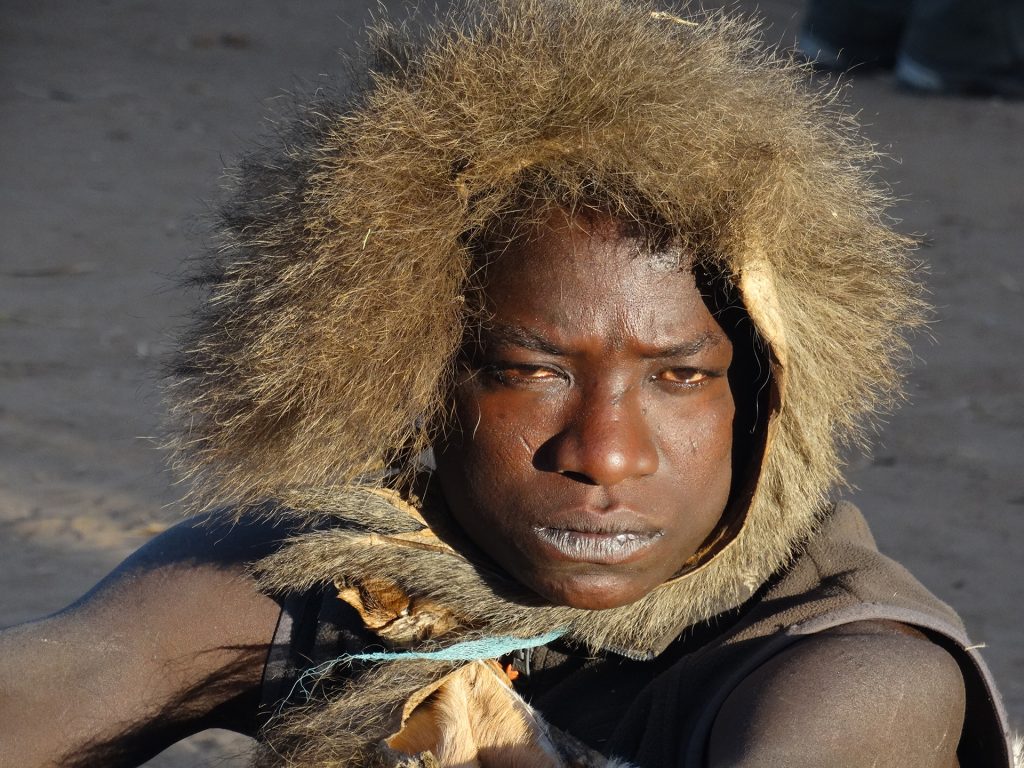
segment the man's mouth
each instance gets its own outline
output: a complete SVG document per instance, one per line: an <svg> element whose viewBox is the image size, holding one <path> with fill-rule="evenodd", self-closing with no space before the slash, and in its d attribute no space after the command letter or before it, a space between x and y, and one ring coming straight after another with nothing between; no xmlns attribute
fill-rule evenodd
<svg viewBox="0 0 1024 768"><path fill-rule="evenodd" d="M637 557L656 542L664 535L664 531L586 531L549 527L535 527L533 530L542 543L552 550L562 559L599 564L616 564L625 562Z"/></svg>

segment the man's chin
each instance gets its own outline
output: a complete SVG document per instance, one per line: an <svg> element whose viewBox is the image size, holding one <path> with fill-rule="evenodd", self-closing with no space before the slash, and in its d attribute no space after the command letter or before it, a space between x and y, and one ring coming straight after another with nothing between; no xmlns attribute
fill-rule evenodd
<svg viewBox="0 0 1024 768"><path fill-rule="evenodd" d="M578 575L568 576L561 574L556 576L530 580L530 587L549 603L587 610L603 610L620 607L635 602L652 590L655 586L639 582L634 578L626 578L622 576L592 575Z"/></svg>

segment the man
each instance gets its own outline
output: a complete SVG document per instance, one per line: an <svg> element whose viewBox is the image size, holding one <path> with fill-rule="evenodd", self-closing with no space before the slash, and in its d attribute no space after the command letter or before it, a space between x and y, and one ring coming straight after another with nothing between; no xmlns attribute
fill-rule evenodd
<svg viewBox="0 0 1024 768"><path fill-rule="evenodd" d="M901 238L879 223L881 195L865 179L873 155L800 83L798 70L758 50L747 26L716 17L691 20L615 2L508 2L421 41L384 39L370 81L341 107L330 99L314 104L274 151L247 164L235 202L225 210L223 248L208 270L211 298L180 356L174 400L180 417L178 465L195 480L199 505L232 500L234 514L182 525L145 547L74 607L3 635L4 720L14 764L133 764L187 733L217 724L263 735L263 764L328 765L532 764L745 765L1007 765L1006 730L983 666L950 611L875 550L855 509L826 502L839 473L838 449L895 390L903 332L921 317ZM64 729L40 728L61 705Z"/></svg>

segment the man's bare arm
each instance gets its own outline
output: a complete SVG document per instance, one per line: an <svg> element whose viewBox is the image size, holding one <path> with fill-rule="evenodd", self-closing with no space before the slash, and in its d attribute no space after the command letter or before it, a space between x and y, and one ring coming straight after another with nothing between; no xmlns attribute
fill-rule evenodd
<svg viewBox="0 0 1024 768"><path fill-rule="evenodd" d="M813 766L913 766L917 768L956 768L956 751L964 719L965 695L963 679L954 658L918 632L890 622L859 622L802 640L752 673L726 700L715 722L709 745L709 767L806 768Z"/></svg>
<svg viewBox="0 0 1024 768"><path fill-rule="evenodd" d="M0 768L34 768L38 766L136 766L178 740L211 726L253 733L262 671L280 610L278 604L258 591L244 565L271 551L285 532L253 521L235 525L189 520L162 534L137 551L78 602L49 618L0 631Z"/></svg>

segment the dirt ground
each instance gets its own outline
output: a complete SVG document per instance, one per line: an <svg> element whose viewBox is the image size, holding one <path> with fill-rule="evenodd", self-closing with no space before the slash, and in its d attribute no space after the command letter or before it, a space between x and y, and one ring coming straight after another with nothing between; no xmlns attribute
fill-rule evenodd
<svg viewBox="0 0 1024 768"><path fill-rule="evenodd" d="M0 518L0 627L52 612L77 597L135 547L179 518L178 489L164 470L154 441L161 409L158 387L161 362L194 297L175 285L186 259L203 247L207 201L216 199L222 165L267 131L261 119L286 91L338 69L337 50L350 46L367 15L362 3L328 1L80 0L3 0L0 6ZM931 265L928 281L937 313L930 335L916 339L918 363L910 381L911 403L889 419L872 456L851 459L852 498L865 510L883 550L906 564L925 584L959 611L976 641L982 643L1016 725L1024 725L1024 574L1020 553L1024 538L1024 251L1024 105L994 100L922 99L898 92L888 78L853 77L848 99L871 137L892 159L880 172L899 194L900 229L927 237L919 256ZM241 765L249 743L240 737L210 731L175 747L147 764L160 767ZM801 5L795 0L766 0L760 7L771 23L766 39L791 43Z"/></svg>

